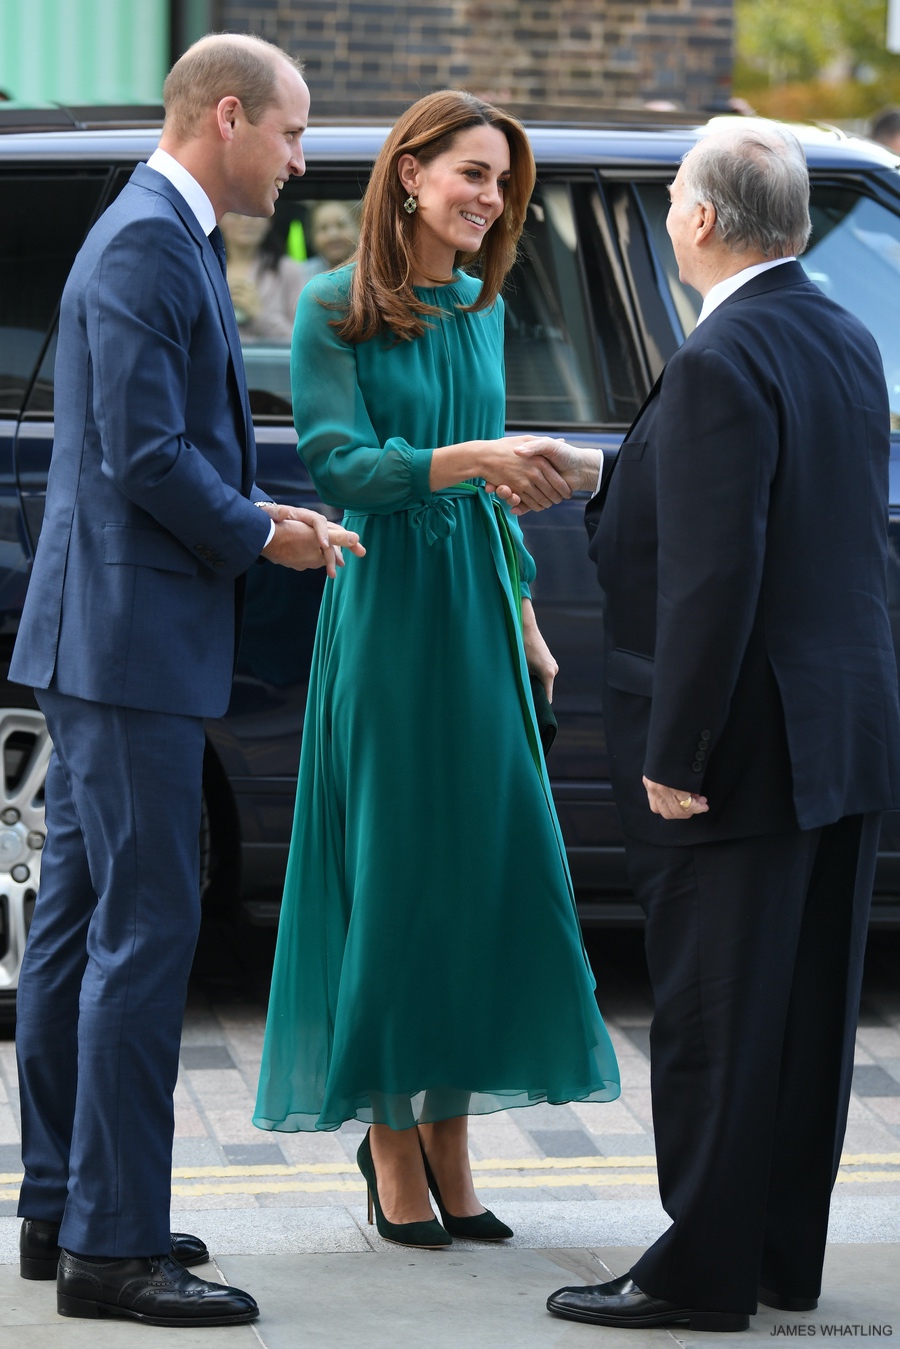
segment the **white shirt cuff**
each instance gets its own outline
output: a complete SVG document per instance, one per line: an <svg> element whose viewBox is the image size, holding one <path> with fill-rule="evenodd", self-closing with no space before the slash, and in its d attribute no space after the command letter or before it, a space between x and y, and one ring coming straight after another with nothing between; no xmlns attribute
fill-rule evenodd
<svg viewBox="0 0 900 1349"><path fill-rule="evenodd" d="M598 494L601 488L604 464L604 453L602 449L600 449L600 462L596 486L591 496L591 499Z"/></svg>

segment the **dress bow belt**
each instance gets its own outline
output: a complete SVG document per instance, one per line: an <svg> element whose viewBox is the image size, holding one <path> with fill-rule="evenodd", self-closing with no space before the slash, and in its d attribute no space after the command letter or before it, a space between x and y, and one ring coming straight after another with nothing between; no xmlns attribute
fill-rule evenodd
<svg viewBox="0 0 900 1349"><path fill-rule="evenodd" d="M430 499L409 510L408 514L410 525L415 528L424 528L426 541L430 545L453 534L457 525L455 502L461 498L477 494L478 488L475 484L459 483L433 494Z"/></svg>

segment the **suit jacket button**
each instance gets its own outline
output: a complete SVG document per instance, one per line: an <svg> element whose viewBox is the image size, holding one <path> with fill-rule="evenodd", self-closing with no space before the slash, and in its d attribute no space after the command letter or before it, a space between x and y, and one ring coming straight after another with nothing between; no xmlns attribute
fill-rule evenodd
<svg viewBox="0 0 900 1349"><path fill-rule="evenodd" d="M703 771L703 763L695 760L692 765L692 769L695 773L699 773Z"/></svg>
<svg viewBox="0 0 900 1349"><path fill-rule="evenodd" d="M711 738L711 732L707 729L701 730L700 737L701 741L708 742Z"/></svg>
<svg viewBox="0 0 900 1349"><path fill-rule="evenodd" d="M697 761L703 761L706 756L706 751L704 747L699 746L696 751L695 757Z"/></svg>

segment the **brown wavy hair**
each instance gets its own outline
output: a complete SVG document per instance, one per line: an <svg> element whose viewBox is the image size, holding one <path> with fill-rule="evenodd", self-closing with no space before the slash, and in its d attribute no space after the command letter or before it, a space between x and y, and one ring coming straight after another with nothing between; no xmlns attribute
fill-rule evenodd
<svg viewBox="0 0 900 1349"><path fill-rule="evenodd" d="M417 219L402 210L407 193L399 179L398 162L402 155L410 154L426 165L451 148L461 132L480 125L495 126L508 140L510 155L510 173L502 214L493 222L478 253L457 253L455 268L480 259L482 287L476 302L465 311L485 310L493 304L513 263L536 176L533 155L523 126L515 118L464 91L444 90L425 96L410 107L392 128L377 158L363 202L360 235L345 317L333 323L342 339L355 344L388 333L400 342L422 336L429 316L439 316L445 311L422 302L414 293L411 280L414 268Z"/></svg>

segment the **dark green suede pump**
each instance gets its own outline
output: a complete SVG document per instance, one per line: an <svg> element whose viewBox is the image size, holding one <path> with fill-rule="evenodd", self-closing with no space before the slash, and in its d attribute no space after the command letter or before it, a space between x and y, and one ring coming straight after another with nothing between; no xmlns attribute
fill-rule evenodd
<svg viewBox="0 0 900 1349"><path fill-rule="evenodd" d="M385 1218L378 1196L377 1182L368 1131L357 1151L357 1164L367 1184L368 1192L368 1223L372 1223L374 1209L377 1231L382 1238L394 1243L422 1249L438 1249L452 1245L452 1238L436 1219L400 1224L393 1223Z"/></svg>
<svg viewBox="0 0 900 1349"><path fill-rule="evenodd" d="M448 1212L442 1200L436 1180L422 1147L422 1153L428 1187L438 1206L444 1228L453 1236L465 1239L487 1241L499 1241L511 1238L515 1233L489 1210L477 1215L464 1217L456 1217Z"/></svg>

